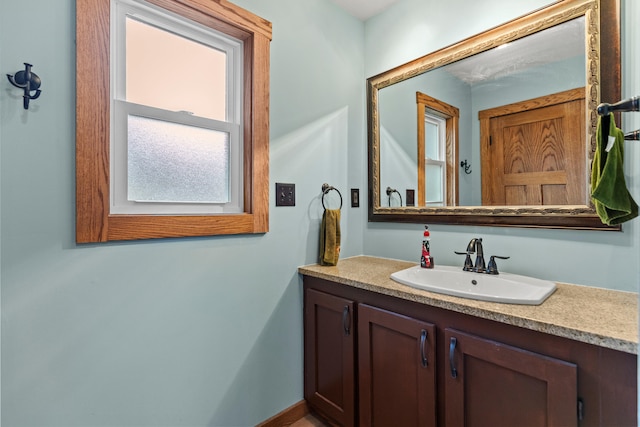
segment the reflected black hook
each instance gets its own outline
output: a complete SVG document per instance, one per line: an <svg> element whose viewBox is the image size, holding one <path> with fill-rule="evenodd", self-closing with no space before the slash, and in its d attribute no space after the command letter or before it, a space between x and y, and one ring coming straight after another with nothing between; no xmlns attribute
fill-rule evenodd
<svg viewBox="0 0 640 427"><path fill-rule="evenodd" d="M470 163L469 165L466 159L465 160L460 162L460 166L464 169L465 174L471 174L471 168Z"/></svg>
<svg viewBox="0 0 640 427"><path fill-rule="evenodd" d="M24 63L25 67L25 71L18 71L13 76L7 73L7 78L12 85L16 87L24 90L23 101L24 109L28 109L30 100L36 99L40 96L41 92L39 88L41 84L41 78L31 71L32 64ZM36 91L34 95L30 95L32 91Z"/></svg>

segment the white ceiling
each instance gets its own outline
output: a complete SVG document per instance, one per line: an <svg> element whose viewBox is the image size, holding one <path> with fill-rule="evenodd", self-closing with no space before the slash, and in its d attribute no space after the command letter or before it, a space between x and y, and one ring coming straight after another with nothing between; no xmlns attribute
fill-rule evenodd
<svg viewBox="0 0 640 427"><path fill-rule="evenodd" d="M401 0L330 0L353 16L363 21L365 21L371 17L381 12L390 6L400 1Z"/></svg>

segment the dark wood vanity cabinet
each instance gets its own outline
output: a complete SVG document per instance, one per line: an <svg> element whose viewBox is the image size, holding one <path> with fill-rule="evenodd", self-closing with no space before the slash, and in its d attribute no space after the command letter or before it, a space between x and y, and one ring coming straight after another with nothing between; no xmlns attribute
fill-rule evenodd
<svg viewBox="0 0 640 427"><path fill-rule="evenodd" d="M637 386L636 355L580 342L364 290L305 275L305 398L314 411L337 425L346 426L556 426L637 426Z"/></svg>

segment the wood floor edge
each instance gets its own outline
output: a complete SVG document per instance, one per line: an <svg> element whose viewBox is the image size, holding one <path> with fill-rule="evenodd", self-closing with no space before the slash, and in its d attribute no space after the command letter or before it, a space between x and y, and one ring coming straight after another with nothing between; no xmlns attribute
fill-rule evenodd
<svg viewBox="0 0 640 427"><path fill-rule="evenodd" d="M301 400L261 423L256 425L256 427L281 427L288 426L307 415L310 411L308 406L306 400Z"/></svg>

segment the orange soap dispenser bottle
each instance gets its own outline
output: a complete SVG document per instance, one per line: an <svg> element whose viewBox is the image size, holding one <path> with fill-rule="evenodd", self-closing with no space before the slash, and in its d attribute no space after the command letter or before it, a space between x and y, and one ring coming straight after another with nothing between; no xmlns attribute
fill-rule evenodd
<svg viewBox="0 0 640 427"><path fill-rule="evenodd" d="M422 249L421 258L421 268L434 268L434 260L430 253L430 233L426 224L425 229L423 235Z"/></svg>

